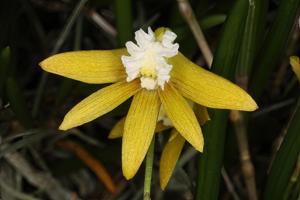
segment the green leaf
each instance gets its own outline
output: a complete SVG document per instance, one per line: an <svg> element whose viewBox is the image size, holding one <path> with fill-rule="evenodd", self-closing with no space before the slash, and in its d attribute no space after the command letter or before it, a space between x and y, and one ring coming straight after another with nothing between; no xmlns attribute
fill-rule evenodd
<svg viewBox="0 0 300 200"><path fill-rule="evenodd" d="M67 97L71 94L73 88L76 86L77 82L74 80L66 78L64 78L58 90L56 98L56 106L58 106L62 104L66 98ZM80 50L81 48L83 23L83 18L82 14L80 15L79 15L77 20L76 23L75 29L74 46L74 50Z"/></svg>
<svg viewBox="0 0 300 200"><path fill-rule="evenodd" d="M278 152L277 153L275 158L272 164L268 177L266 187L264 193L264 200L270 200L283 199L284 193L294 169L300 152L300 136L299 132L300 128L300 101L299 99L296 108L296 110L290 122L287 132Z"/></svg>
<svg viewBox="0 0 300 200"><path fill-rule="evenodd" d="M55 106L60 106L72 92L72 90L76 85L76 81L66 78L62 81L62 82L58 90L55 103L57 105Z"/></svg>
<svg viewBox="0 0 300 200"><path fill-rule="evenodd" d="M118 35L119 44L120 46L124 46L125 43L133 37L132 32L133 34L132 11L132 7L131 9L132 3L132 1L130 0L115 0L115 6L116 20L116 24Z"/></svg>
<svg viewBox="0 0 300 200"><path fill-rule="evenodd" d="M224 147L228 115L228 111L217 110L213 110L210 115L212 120L206 123L204 127L204 136L205 142L203 155L201 155L199 165L198 183L197 188L196 199L207 200L213 200L218 199L221 170L223 158ZM242 0L237 0L228 17L225 23L222 35L217 48L212 66L212 71L224 77L228 78L233 77L236 63L245 23L248 6L248 1Z"/></svg>
<svg viewBox="0 0 300 200"><path fill-rule="evenodd" d="M250 85L250 90L251 94L253 94L255 99L258 99L261 95L272 72L278 64L285 49L286 44L288 40L290 32L295 21L295 18L300 4L300 0L281 0L275 20L270 31L266 36L260 52L255 65L256 67L253 74Z"/></svg>
<svg viewBox="0 0 300 200"><path fill-rule="evenodd" d="M226 15L222 14L213 14L215 15L210 15L206 17L205 17L202 19L198 20L200 24L200 27L204 30L209 29L213 27L217 26L224 23L226 19Z"/></svg>
<svg viewBox="0 0 300 200"><path fill-rule="evenodd" d="M5 86L5 82L8 74L10 58L10 47L5 47L7 48L2 49L0 53L0 97L3 97L4 90Z"/></svg>
<svg viewBox="0 0 300 200"><path fill-rule="evenodd" d="M236 77L243 80L236 80L240 83L242 83L238 81L246 81L247 85L248 79L249 73L251 72L253 65L254 59L257 54L258 45L263 38L263 34L262 33L264 29L265 21L267 10L268 0L249 0L249 6L246 23L243 36L239 57L237 66L237 70ZM247 89L246 85L241 85L246 87Z"/></svg>
<svg viewBox="0 0 300 200"><path fill-rule="evenodd" d="M28 110L27 107L26 103L25 98L17 83L14 78L9 77L6 82L6 91L9 102L17 118L24 127L29 128L33 127L33 122L31 114Z"/></svg>
<svg viewBox="0 0 300 200"><path fill-rule="evenodd" d="M55 132L50 130L29 130L20 134L27 135L29 136L25 136L22 140L19 140L12 144L8 142L11 140L8 140L0 145L0 158L2 158L6 153L13 152L19 149L23 148L41 140L50 135L55 134Z"/></svg>

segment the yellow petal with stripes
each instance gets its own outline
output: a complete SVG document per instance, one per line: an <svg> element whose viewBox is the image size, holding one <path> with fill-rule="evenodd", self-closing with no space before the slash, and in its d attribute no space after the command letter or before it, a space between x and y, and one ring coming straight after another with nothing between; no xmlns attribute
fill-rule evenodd
<svg viewBox="0 0 300 200"><path fill-rule="evenodd" d="M160 185L163 190L164 190L168 183L170 179L180 155L184 145L185 141L185 139L174 129L173 128L171 135L169 140L166 144L163 150L160 161L159 173L160 175Z"/></svg>
<svg viewBox="0 0 300 200"><path fill-rule="evenodd" d="M296 74L298 81L300 81L300 61L299 57L295 56L291 56L290 59L290 63L295 74Z"/></svg>
<svg viewBox="0 0 300 200"><path fill-rule="evenodd" d="M125 121L126 117L123 118L117 122L111 130L108 136L109 139L114 139L122 137L124 128Z"/></svg>
<svg viewBox="0 0 300 200"><path fill-rule="evenodd" d="M158 114L160 106L160 103L157 91L151 91L144 89L142 89L135 95L132 102L127 116L125 121L124 130L122 141L122 167L123 173L126 179L131 179L135 175L141 164L146 154L153 137L157 121Z"/></svg>
<svg viewBox="0 0 300 200"><path fill-rule="evenodd" d="M140 88L139 81L133 81L128 83L126 82L119 82L106 87L92 94L83 100L70 110L66 115L62 123L59 128L61 130L66 130L83 124L93 120L103 115L112 110L125 101L137 92Z"/></svg>
<svg viewBox="0 0 300 200"><path fill-rule="evenodd" d="M187 102L171 84L165 84L164 90L159 90L159 95L163 106L166 112L168 117L172 122L174 126L183 137L196 149L201 152L203 151L204 142L203 137L200 126L194 113L190 106Z"/></svg>
<svg viewBox="0 0 300 200"><path fill-rule="evenodd" d="M250 95L238 86L227 80L200 67L195 64L186 58L181 54L179 54L169 59L169 63L173 65L173 69L171 73L171 80L182 95L191 100L199 104L207 107L224 109L228 109L248 111L252 111L258 109L257 105Z"/></svg>
<svg viewBox="0 0 300 200"><path fill-rule="evenodd" d="M125 79L126 75L125 70L122 64L121 60L121 56L127 54L126 49L118 49L116 50L95 50L79 51L67 52L54 55L42 61L40 65L45 71L63 76L69 78L88 83L93 83L97 84L106 83L113 83Z"/></svg>

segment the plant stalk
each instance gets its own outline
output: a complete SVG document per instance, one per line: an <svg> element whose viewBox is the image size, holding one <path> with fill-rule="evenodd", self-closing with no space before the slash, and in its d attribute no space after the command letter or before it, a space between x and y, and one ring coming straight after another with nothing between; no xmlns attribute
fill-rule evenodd
<svg viewBox="0 0 300 200"><path fill-rule="evenodd" d="M145 174L144 185L144 200L149 200L151 199L150 195L151 189L151 182L153 169L154 151L155 140L155 136L154 136L151 143L147 153L146 160Z"/></svg>

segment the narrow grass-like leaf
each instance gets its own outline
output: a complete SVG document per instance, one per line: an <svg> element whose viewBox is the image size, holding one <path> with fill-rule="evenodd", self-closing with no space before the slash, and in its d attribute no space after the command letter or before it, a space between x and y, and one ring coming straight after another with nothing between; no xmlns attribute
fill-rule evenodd
<svg viewBox="0 0 300 200"><path fill-rule="evenodd" d="M38 129L29 129L29 130L19 133L17 133L11 136L7 137L6 137L2 140L2 144L11 142L11 141L25 137L26 137L37 134L42 131Z"/></svg>
<svg viewBox="0 0 300 200"><path fill-rule="evenodd" d="M207 200L214 200L218 199L219 191L220 177L223 157L225 136L227 123L228 111L214 110L210 116L212 120L206 123L204 127L204 136L205 142L203 155L201 155L199 165L198 184L197 188L196 199ZM212 68L214 72L224 77L229 78L233 76L235 63L236 64L239 47L243 32L245 23L248 5L248 1L242 0L237 0L228 17L225 23L222 35L214 57Z"/></svg>
<svg viewBox="0 0 300 200"><path fill-rule="evenodd" d="M245 26L241 44L240 51L236 68L236 81L241 88L247 89L248 86L249 74L253 66L254 58L257 53L257 47L262 37L263 28L264 28L267 4L267 0L249 0L249 4ZM247 125L248 115L240 113L236 113L241 116L239 120L232 120L235 130L239 148L240 157L245 157L250 154L248 146ZM257 197L255 175L255 171L250 157L247 156L249 160L243 159L240 160L241 164L241 169L244 176L244 180L246 185L248 198L251 199L256 199Z"/></svg>
<svg viewBox="0 0 300 200"><path fill-rule="evenodd" d="M291 120L286 134L283 142L280 147L272 164L268 177L264 194L264 200L270 200L283 199L284 192L287 186L294 169L296 163L298 158L298 154L300 153L300 136L299 132L300 128L300 101L299 99L297 105L296 110Z"/></svg>
<svg viewBox="0 0 300 200"><path fill-rule="evenodd" d="M300 177L298 177L298 179L292 194L291 199L294 200L299 200L300 198Z"/></svg>
<svg viewBox="0 0 300 200"><path fill-rule="evenodd" d="M10 59L10 49L11 48L7 47L3 49L2 49L0 53L0 97L3 97L5 85L5 83L7 76Z"/></svg>
<svg viewBox="0 0 300 200"><path fill-rule="evenodd" d="M73 87L75 86L77 82L71 79L64 79L60 85L56 99L56 105L58 105L62 104L66 97L70 95ZM83 17L81 13L78 18L76 23L75 30L74 46L74 50L80 50L81 48L81 43L82 33L83 25L82 27L83 21Z"/></svg>
<svg viewBox="0 0 300 200"><path fill-rule="evenodd" d="M65 78L62 82L57 93L56 99L55 102L57 106L60 106L64 101L65 99L66 101L66 97L70 95L72 91L72 90L76 84L76 80L75 82L74 80Z"/></svg>
<svg viewBox="0 0 300 200"><path fill-rule="evenodd" d="M263 31L265 23L265 17L267 8L268 0L249 0L249 6L246 23L240 51L239 59L238 60L236 77L243 80L236 80L240 83L239 81L244 81L248 82L248 76L251 71L253 66L254 58L256 55L259 42L262 40L263 34L261 34ZM241 86L246 86L245 84Z"/></svg>
<svg viewBox="0 0 300 200"><path fill-rule="evenodd" d="M30 113L27 108L26 102L22 92L14 78L11 78L11 77L7 79L6 84L6 90L8 99L11 106L17 118L23 126L27 128L31 128L33 125L33 121Z"/></svg>
<svg viewBox="0 0 300 200"><path fill-rule="evenodd" d="M1 189L8 193L12 196L18 199L27 200L42 200L38 198L36 198L34 197L25 193L23 193L19 191L7 184L7 181L5 181L1 179L0 180L0 185Z"/></svg>
<svg viewBox="0 0 300 200"><path fill-rule="evenodd" d="M209 29L218 25L223 24L226 19L226 15L222 14L216 14L214 15L210 15L200 20L199 19L200 27L204 30Z"/></svg>
<svg viewBox="0 0 300 200"><path fill-rule="evenodd" d="M132 32L133 27L132 18L132 7L131 9L132 4L132 0L115 0L115 5L116 21L116 25L118 33L118 35L119 45L122 46L124 45L126 41L130 40L132 37Z"/></svg>
<svg viewBox="0 0 300 200"><path fill-rule="evenodd" d="M19 149L24 147L29 146L35 142L37 142L44 138L49 136L50 135L54 133L53 131L48 131L50 130L44 131L40 130L38 133L27 136L27 137L12 144L6 143L1 144L0 147L0 158L2 158L6 153L13 152Z"/></svg>
<svg viewBox="0 0 300 200"><path fill-rule="evenodd" d="M253 76L250 85L250 91L255 99L259 98L263 91L268 80L271 75L271 73L278 64L281 58L281 56L286 49L284 48L289 37L290 31L295 21L296 14L300 4L300 0L281 0L276 17L271 29L267 35L266 34L265 40L258 57L256 63Z"/></svg>
<svg viewBox="0 0 300 200"><path fill-rule="evenodd" d="M85 5L88 0L79 0L77 4L72 13L68 19L66 24L60 34L51 52L51 54L56 54L62 46L70 32L75 20L80 14ZM39 108L42 98L45 86L48 78L48 73L44 71L39 82L38 86L37 91L34 102L32 114L34 118L38 114Z"/></svg>

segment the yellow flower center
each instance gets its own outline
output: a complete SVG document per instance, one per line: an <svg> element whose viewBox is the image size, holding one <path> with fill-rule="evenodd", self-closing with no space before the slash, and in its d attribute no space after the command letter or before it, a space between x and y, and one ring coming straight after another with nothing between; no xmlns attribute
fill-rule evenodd
<svg viewBox="0 0 300 200"><path fill-rule="evenodd" d="M156 79L157 77L156 67L156 63L154 58L155 56L153 52L149 51L148 51L145 56L145 59L141 62L141 66L140 71L141 76Z"/></svg>

